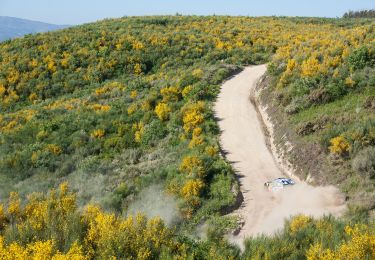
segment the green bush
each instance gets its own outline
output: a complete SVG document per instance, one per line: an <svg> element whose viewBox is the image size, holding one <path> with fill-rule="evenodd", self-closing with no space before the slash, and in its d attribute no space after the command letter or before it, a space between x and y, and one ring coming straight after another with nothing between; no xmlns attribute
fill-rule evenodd
<svg viewBox="0 0 375 260"><path fill-rule="evenodd" d="M367 176L370 178L374 178L375 176L375 149L374 145L369 147L365 148L357 153L357 154L353 160L352 163L353 170L362 175Z"/></svg>
<svg viewBox="0 0 375 260"><path fill-rule="evenodd" d="M301 78L295 81L290 85L291 93L292 96L302 96L308 94L314 89L318 86L318 81L314 78Z"/></svg>
<svg viewBox="0 0 375 260"><path fill-rule="evenodd" d="M350 65L353 69L361 69L367 66L371 67L375 66L375 44L374 44L369 47L367 46L362 46L354 51L348 58L348 61Z"/></svg>

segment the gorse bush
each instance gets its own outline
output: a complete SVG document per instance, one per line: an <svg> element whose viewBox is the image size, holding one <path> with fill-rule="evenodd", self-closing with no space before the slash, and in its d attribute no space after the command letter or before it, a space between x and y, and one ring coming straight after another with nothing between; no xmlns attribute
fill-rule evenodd
<svg viewBox="0 0 375 260"><path fill-rule="evenodd" d="M164 251L176 255L184 252L184 247L173 240L173 232L165 227L161 219L156 218L148 220L142 215L121 218L112 214L105 213L95 206L87 206L84 212L78 212L76 202L76 195L68 191L66 184L62 184L58 190L52 190L48 195L38 194L31 194L26 204L22 206L16 194L12 194L6 207L1 206L0 255L2 259L32 258L53 259L99 259L115 257L119 258L152 259L156 258Z"/></svg>
<svg viewBox="0 0 375 260"><path fill-rule="evenodd" d="M350 144L346 141L344 137L340 136L339 136L330 140L331 145L329 148L330 152L333 153L341 155L348 153L350 149Z"/></svg>
<svg viewBox="0 0 375 260"><path fill-rule="evenodd" d="M373 228L366 225L346 225L330 217L325 217L319 220L315 220L307 216L299 215L286 222L284 230L271 238L263 236L247 240L245 244L244 258L261 259L283 259L287 258L298 259L372 259L375 255L375 237Z"/></svg>
<svg viewBox="0 0 375 260"><path fill-rule="evenodd" d="M224 218L214 217L209 220L208 241L194 241L184 236L177 234L175 230L167 227L160 218L148 219L142 215L121 217L113 213L105 213L96 205L87 205L83 210L79 210L76 201L76 194L69 191L68 186L65 182L56 190L50 190L48 194L36 193L30 195L27 200L21 201L16 193L12 193L6 203L0 205L0 258L5 259L122 259L224 259L247 259L251 257L257 259L291 257L313 259L372 259L375 255L375 237L374 230L365 225L346 225L330 217L317 220L301 215L297 216L286 222L284 230L273 237L261 237L247 240L245 250L241 256L239 250L227 243L223 236L231 229L236 226L235 220L229 217ZM197 196L195 189L201 185L191 182L193 189L187 192L188 196ZM127 193L128 189L122 184L117 191Z"/></svg>

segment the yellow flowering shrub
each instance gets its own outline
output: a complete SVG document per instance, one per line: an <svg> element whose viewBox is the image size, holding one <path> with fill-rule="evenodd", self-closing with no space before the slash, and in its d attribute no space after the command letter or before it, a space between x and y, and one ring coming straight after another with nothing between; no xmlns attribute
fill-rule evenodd
<svg viewBox="0 0 375 260"><path fill-rule="evenodd" d="M369 231L369 226L357 224L353 226L346 226L344 231L348 234L348 239L344 240L339 247L334 250L330 249L324 249L322 245L318 243L310 246L306 253L307 260L316 260L325 259L329 260L344 259L375 259L375 233Z"/></svg>
<svg viewBox="0 0 375 260"><path fill-rule="evenodd" d="M46 148L49 152L56 155L60 155L62 152L62 148L55 144L48 144Z"/></svg>
<svg viewBox="0 0 375 260"><path fill-rule="evenodd" d="M356 82L350 77L347 77L345 80L345 84L349 87L353 87L354 86Z"/></svg>
<svg viewBox="0 0 375 260"><path fill-rule="evenodd" d="M45 63L48 70L53 73L56 72L57 69L56 64L54 57L54 54L50 54L48 55L44 58L43 59L43 60Z"/></svg>
<svg viewBox="0 0 375 260"><path fill-rule="evenodd" d="M301 75L305 77L311 77L316 76L319 72L319 66L320 66L319 62L314 56L311 57L303 62L301 68Z"/></svg>
<svg viewBox="0 0 375 260"><path fill-rule="evenodd" d="M193 69L192 75L197 78L201 79L203 77L203 73L204 74L202 69L195 69L194 71Z"/></svg>
<svg viewBox="0 0 375 260"><path fill-rule="evenodd" d="M134 65L134 74L141 74L142 73L142 69L141 64L137 63Z"/></svg>
<svg viewBox="0 0 375 260"><path fill-rule="evenodd" d="M298 215L294 217L293 217L290 222L290 229L291 233L296 233L300 230L306 227L311 221L312 220L311 217L310 217L303 215Z"/></svg>
<svg viewBox="0 0 375 260"><path fill-rule="evenodd" d="M336 253L338 259L366 259L366 257L370 257L370 259L375 259L375 234L370 232L368 226L356 224L354 227L348 226L345 227L345 232L350 236L350 240L340 246Z"/></svg>
<svg viewBox="0 0 375 260"><path fill-rule="evenodd" d="M174 87L170 86L172 87L167 87L163 88L160 90L160 94L161 94L163 98L163 102L166 103L171 102L175 102L179 100L180 90L176 87Z"/></svg>
<svg viewBox="0 0 375 260"><path fill-rule="evenodd" d="M200 145L204 144L204 140L201 134L202 133L202 129L199 127L198 127L194 129L192 133L192 138L190 142L189 143L189 148L193 148Z"/></svg>
<svg viewBox="0 0 375 260"><path fill-rule="evenodd" d="M43 109L49 110L62 109L70 110L74 109L78 109L87 104L85 103L83 103L81 99L73 98L74 99L69 99L67 100L61 99L51 103L45 106L43 106ZM96 111L100 111L101 109L101 105L99 104L92 104L94 105L90 105L89 108Z"/></svg>
<svg viewBox="0 0 375 260"><path fill-rule="evenodd" d="M205 153L211 156L214 156L218 154L218 148L215 146L207 146L205 149Z"/></svg>
<svg viewBox="0 0 375 260"><path fill-rule="evenodd" d="M349 142L342 136L339 136L332 138L330 141L329 151L334 154L337 154L342 155L348 152L351 148L351 146Z"/></svg>
<svg viewBox="0 0 375 260"><path fill-rule="evenodd" d="M7 92L9 94L4 96L2 101L3 105L8 106L8 105L18 101L20 98L16 91L8 89Z"/></svg>
<svg viewBox="0 0 375 260"><path fill-rule="evenodd" d="M190 155L184 157L180 165L180 171L181 171L191 176L198 175L196 176L201 177L205 174L203 162L198 156L194 155Z"/></svg>
<svg viewBox="0 0 375 260"><path fill-rule="evenodd" d="M4 239L1 235L0 238L0 258L6 260L26 259L27 255L27 253L24 247L21 246L16 242L11 243L9 246L5 245L4 240Z"/></svg>
<svg viewBox="0 0 375 260"><path fill-rule="evenodd" d="M204 184L201 180L197 179L198 180L188 180L183 187L181 191L182 196L185 198L186 198L194 196L198 196L205 185Z"/></svg>
<svg viewBox="0 0 375 260"><path fill-rule="evenodd" d="M107 83L103 86L95 89L94 94L97 96L102 96L116 90L124 91L125 90L125 86L119 82L115 82L117 81L113 82Z"/></svg>
<svg viewBox="0 0 375 260"><path fill-rule="evenodd" d="M6 94L6 89L4 85L5 84L0 83L0 97L4 96L5 92Z"/></svg>
<svg viewBox="0 0 375 260"><path fill-rule="evenodd" d="M37 94L33 93L32 92L29 96L29 100L32 102L36 101L38 98Z"/></svg>
<svg viewBox="0 0 375 260"><path fill-rule="evenodd" d="M31 59L29 63L29 66L33 68L37 67L38 65L38 61L35 59Z"/></svg>
<svg viewBox="0 0 375 260"><path fill-rule="evenodd" d="M185 87L184 88L182 91L182 95L184 98L188 96L188 94L192 91L193 87L194 86L189 85Z"/></svg>
<svg viewBox="0 0 375 260"><path fill-rule="evenodd" d="M159 119L163 121L167 120L169 118L169 114L171 111L170 107L165 103L159 103L155 108L155 112Z"/></svg>
<svg viewBox="0 0 375 260"><path fill-rule="evenodd" d="M91 134L90 134L92 138L100 138L104 137L105 133L105 130L103 129L96 129L92 131Z"/></svg>
<svg viewBox="0 0 375 260"><path fill-rule="evenodd" d="M134 41L132 45L132 47L136 50L142 50L144 47L143 43L139 41Z"/></svg>
<svg viewBox="0 0 375 260"><path fill-rule="evenodd" d="M187 204L187 207L183 208L182 211L186 218L191 218L193 212L195 208L199 206L201 202L200 197L199 197L205 185L203 181L199 179L194 179L190 180L187 180L183 186L181 190L181 195Z"/></svg>
<svg viewBox="0 0 375 260"><path fill-rule="evenodd" d="M15 120L13 120L11 121L0 129L2 130L0 131L4 132L8 132L13 129L16 128L17 124L18 126L18 122Z"/></svg>
<svg viewBox="0 0 375 260"><path fill-rule="evenodd" d="M41 259L64 260L68 260L72 259L77 260L84 260L89 258L84 254L82 246L80 246L75 242L66 254L62 253L58 250L56 248L55 242L52 240L42 241L38 241L27 244L26 247L14 242L9 245L5 245L4 238L0 236L0 258L5 260L28 259Z"/></svg>
<svg viewBox="0 0 375 260"><path fill-rule="evenodd" d="M297 67L297 63L295 59L289 59L287 64L287 68L286 70L287 72L291 72Z"/></svg>
<svg viewBox="0 0 375 260"><path fill-rule="evenodd" d="M202 128L198 127L197 127L193 130L192 135L193 136L200 136L202 132Z"/></svg>
<svg viewBox="0 0 375 260"><path fill-rule="evenodd" d="M0 204L0 231L6 224L6 217L4 209L4 205L2 204Z"/></svg>
<svg viewBox="0 0 375 260"><path fill-rule="evenodd" d="M127 111L128 115L132 115L134 113L138 110L138 105L135 103L131 104L127 109Z"/></svg>
<svg viewBox="0 0 375 260"><path fill-rule="evenodd" d="M336 260L335 255L330 249L324 250L322 245L319 243L314 245L313 246L312 244L308 250L307 249L306 256L307 260Z"/></svg>
<svg viewBox="0 0 375 260"><path fill-rule="evenodd" d="M0 234L0 259L73 259L77 260L86 259L111 259L115 258L126 259L156 259L163 249L168 248L176 257L185 255L185 247L174 240L173 230L167 228L160 218L148 219L142 215L122 217L111 213L104 213L98 206L88 205L84 211L78 210L76 202L76 194L70 192L67 183L62 183L58 190L51 190L48 195L38 193L30 194L24 206L22 206L17 194L13 193L6 211L0 212L4 219L0 232L4 228L16 233L15 237ZM18 218L13 218L13 223L7 221L17 214ZM78 236L74 235L79 232Z"/></svg>
<svg viewBox="0 0 375 260"><path fill-rule="evenodd" d="M140 141L141 143L141 139L144 132L144 126L143 122L141 122L133 124L133 127L132 127L135 132L134 135L134 140L139 143Z"/></svg>
<svg viewBox="0 0 375 260"><path fill-rule="evenodd" d="M120 254L123 258L146 259L152 259L155 255L155 251L159 250L164 246L174 247L177 245L171 238L171 232L165 227L160 218L156 218L148 220L142 215L132 216L123 219L111 214L103 213L98 207L89 206L86 211L85 218L88 223L88 230L85 239L85 246L88 250L90 256L105 259L114 258Z"/></svg>
<svg viewBox="0 0 375 260"><path fill-rule="evenodd" d="M75 211L77 209L76 204L76 195L68 191L67 183L62 183L57 191L52 189L47 197L40 193L34 193L28 196L28 202L22 210L22 214L25 218L22 222L18 223L18 228L21 238L27 235L27 231L31 228L38 233L42 233L45 229L49 228L50 222L54 217L60 218L62 222L59 225L58 229L66 230L69 223L65 222Z"/></svg>
<svg viewBox="0 0 375 260"><path fill-rule="evenodd" d="M230 42L226 42L225 40L225 42L220 40L217 40L216 43L216 45L215 45L217 49L223 50L225 51L229 51L233 49L233 47L232 47Z"/></svg>
<svg viewBox="0 0 375 260"><path fill-rule="evenodd" d="M97 104L93 104L91 107L91 109L92 109L97 112L107 112L109 111L111 107L108 105Z"/></svg>
<svg viewBox="0 0 375 260"><path fill-rule="evenodd" d="M134 91L131 91L130 96L132 99L136 99L138 95L138 92L136 90L132 90Z"/></svg>
<svg viewBox="0 0 375 260"><path fill-rule="evenodd" d="M200 102L188 105L184 110L183 115L183 120L184 128L185 132L189 132L193 130L196 127L203 123L204 119L204 114L203 114L205 106L204 102Z"/></svg>
<svg viewBox="0 0 375 260"><path fill-rule="evenodd" d="M12 218L16 218L20 216L21 214L21 201L17 192L11 192L10 195L7 210L9 212L7 212Z"/></svg>
<svg viewBox="0 0 375 260"><path fill-rule="evenodd" d="M193 216L195 209L201 205L201 200L200 196L205 186L204 182L200 179L190 179L186 180L182 187L179 191L180 195L184 200L185 202L185 206L183 206L180 210L184 218L189 219Z"/></svg>
<svg viewBox="0 0 375 260"><path fill-rule="evenodd" d="M46 215L48 211L48 203L43 202L41 196L41 194L36 193L28 196L28 200L29 200L28 204L25 206L24 211L25 215L28 219L28 221L31 227L36 230L42 230L42 228L45 228L48 220ZM21 228L22 226L23 225L18 226Z"/></svg>
<svg viewBox="0 0 375 260"><path fill-rule="evenodd" d="M18 81L20 77L20 73L15 69L13 68L8 71L7 79L6 77L7 80L10 84L14 84Z"/></svg>

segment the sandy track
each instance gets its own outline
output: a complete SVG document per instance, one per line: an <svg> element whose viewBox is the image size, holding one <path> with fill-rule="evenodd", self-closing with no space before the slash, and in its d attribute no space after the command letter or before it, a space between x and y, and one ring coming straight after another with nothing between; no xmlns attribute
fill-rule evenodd
<svg viewBox="0 0 375 260"><path fill-rule="evenodd" d="M240 180L241 190L244 197L244 201L240 208L232 214L240 215L245 224L238 235L230 239L241 245L245 237L262 233L270 234L283 227L284 219L292 215L301 213L317 217L327 214L339 215L345 207L337 189L333 187L313 187L296 179L297 184L292 187L279 192L270 192L264 189L264 182L284 175L266 145L266 141L262 129L262 124L257 111L250 101L250 94L255 88L257 81L266 71L266 65L246 67L242 72L224 83L215 105L215 111L221 131L221 147L227 153L226 157L233 165Z"/></svg>

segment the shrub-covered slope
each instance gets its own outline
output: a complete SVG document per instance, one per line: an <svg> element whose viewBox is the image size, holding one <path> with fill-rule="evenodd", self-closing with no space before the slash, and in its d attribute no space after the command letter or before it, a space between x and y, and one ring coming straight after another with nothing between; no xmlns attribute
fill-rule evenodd
<svg viewBox="0 0 375 260"><path fill-rule="evenodd" d="M212 106L221 82L243 65L270 62L269 71L273 99L288 116L289 123L306 143L317 143L321 148L327 161L338 164L327 172L340 177L324 179L335 184L344 182L343 190L353 196L362 192L373 197L375 128L374 97L374 20L368 19L262 18L236 17L177 17L139 17L108 20L44 34L29 36L0 44L0 198L7 198L10 191L18 191L22 197L34 191L45 191L65 181L76 191L79 205L83 206L88 202L99 204L105 208L126 214L128 207L143 197L145 188L157 184L157 194L163 189L165 197L172 197L184 223L197 224L208 217L225 212L236 203L238 188L231 167L220 154L218 140L219 130L212 111ZM228 222L213 218L213 222L220 226ZM371 203L366 203L366 210L371 209Z"/></svg>
<svg viewBox="0 0 375 260"><path fill-rule="evenodd" d="M80 211L76 202L76 194L69 191L67 184L63 183L57 190L52 190L47 194L34 194L25 201L21 201L16 193L12 193L5 206L0 206L0 255L1 259L133 259L306 259L373 259L375 255L375 227L364 224L347 224L330 217L324 217L318 221L306 216L296 216L285 223L284 230L272 237L260 237L246 241L245 246L245 251L241 254L238 248L232 246L222 238L225 227L209 229L207 241L195 241L189 237L178 235L174 230L165 226L159 218L146 219L143 215L122 217L111 213L105 213L99 207L91 205Z"/></svg>

